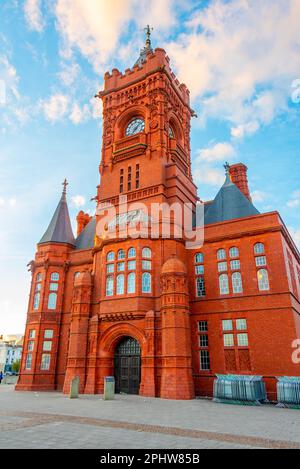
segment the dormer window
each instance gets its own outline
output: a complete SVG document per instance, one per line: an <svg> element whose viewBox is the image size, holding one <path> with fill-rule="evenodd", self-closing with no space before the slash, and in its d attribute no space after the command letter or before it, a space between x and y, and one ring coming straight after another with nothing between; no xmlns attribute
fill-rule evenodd
<svg viewBox="0 0 300 469"><path fill-rule="evenodd" d="M145 129L145 123L143 119L139 118L133 118L135 119L131 120L126 129L126 136L130 136L143 132Z"/></svg>

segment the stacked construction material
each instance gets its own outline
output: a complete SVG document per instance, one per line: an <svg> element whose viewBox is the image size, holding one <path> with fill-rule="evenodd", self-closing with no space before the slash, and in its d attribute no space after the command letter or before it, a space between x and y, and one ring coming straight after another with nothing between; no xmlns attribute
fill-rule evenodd
<svg viewBox="0 0 300 469"><path fill-rule="evenodd" d="M242 375L215 375L218 377L214 382L214 400L217 402L229 402L244 403L246 402L258 404L267 400L265 384L262 379L262 376Z"/></svg>

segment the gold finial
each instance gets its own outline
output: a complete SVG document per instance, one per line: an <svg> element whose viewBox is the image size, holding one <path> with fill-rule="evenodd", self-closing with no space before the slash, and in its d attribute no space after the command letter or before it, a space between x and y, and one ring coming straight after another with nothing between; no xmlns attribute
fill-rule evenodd
<svg viewBox="0 0 300 469"><path fill-rule="evenodd" d="M150 27L148 24L146 28L143 29L146 31L146 49L151 49L151 31L153 31L153 28L150 28Z"/></svg>
<svg viewBox="0 0 300 469"><path fill-rule="evenodd" d="M62 184L64 188L63 190L63 194L66 194L67 190L67 187L69 184L66 178Z"/></svg>

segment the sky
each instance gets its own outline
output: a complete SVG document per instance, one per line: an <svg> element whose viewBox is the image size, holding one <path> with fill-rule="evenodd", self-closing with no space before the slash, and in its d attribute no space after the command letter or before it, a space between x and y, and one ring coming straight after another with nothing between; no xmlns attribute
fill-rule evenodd
<svg viewBox="0 0 300 469"><path fill-rule="evenodd" d="M0 306L0 334L23 333L25 324L30 282L27 263L34 258L36 244L45 232L60 197L64 177L69 180L68 195L70 213L75 232L75 218L79 210L94 212L95 204L89 200L95 195L99 179L98 166L100 161L102 116L101 102L93 96L103 88L103 73L115 67L123 71L134 64L144 43L144 28L149 23L153 28L152 47L163 47L170 57L172 67L180 81L186 83L191 92L192 107L199 117L193 119L191 137L193 173L201 199L208 200L214 197L224 181L224 162L234 163L243 162L248 166L249 183L254 203L261 212L278 210L296 242L300 247L300 152L299 148L300 126L300 0L95 0L0 0Z"/></svg>

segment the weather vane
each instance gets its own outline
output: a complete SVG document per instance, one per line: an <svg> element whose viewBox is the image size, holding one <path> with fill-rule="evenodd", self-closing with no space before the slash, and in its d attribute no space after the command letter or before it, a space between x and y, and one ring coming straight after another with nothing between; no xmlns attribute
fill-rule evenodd
<svg viewBox="0 0 300 469"><path fill-rule="evenodd" d="M146 28L144 28L144 31L146 31L146 47L147 49L151 49L151 31L153 31L153 28L150 28L150 27L148 24Z"/></svg>

